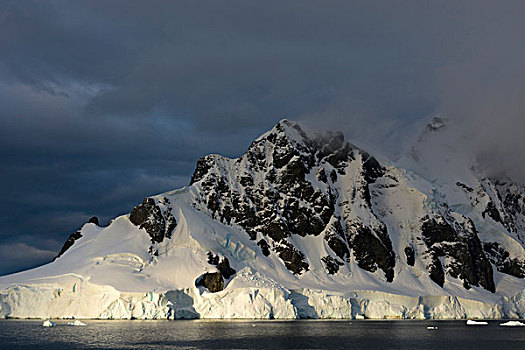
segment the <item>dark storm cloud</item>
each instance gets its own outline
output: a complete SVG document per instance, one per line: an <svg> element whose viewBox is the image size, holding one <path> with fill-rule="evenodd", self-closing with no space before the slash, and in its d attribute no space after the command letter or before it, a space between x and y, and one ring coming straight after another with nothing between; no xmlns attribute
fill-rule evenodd
<svg viewBox="0 0 525 350"><path fill-rule="evenodd" d="M498 158L514 175L523 177L523 158L506 156L524 146L519 133L523 128L524 25L521 20L522 2L355 1L347 2L282 1L269 3L257 1L47 1L4 1L0 15L0 151L1 210L0 253L25 244L41 252L31 262L22 260L0 269L1 274L45 261L49 251L57 251L67 235L94 214L105 220L129 211L142 197L188 184L196 159L210 152L238 157L258 134L262 133L282 117L302 121L310 127L340 129L353 140L393 157L402 150L405 142L429 116L440 111L461 121L465 131L476 135L471 144L488 164ZM496 138L490 130L500 130Z"/></svg>

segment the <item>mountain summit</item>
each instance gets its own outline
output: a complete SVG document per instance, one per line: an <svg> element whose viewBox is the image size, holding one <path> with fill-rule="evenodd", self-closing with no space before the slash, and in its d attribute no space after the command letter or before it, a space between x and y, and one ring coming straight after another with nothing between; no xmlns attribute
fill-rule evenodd
<svg viewBox="0 0 525 350"><path fill-rule="evenodd" d="M252 317L286 318L311 317L351 318L362 315L372 318L396 317L411 318L514 317L525 314L525 188L507 179L491 179L468 167L462 174L441 172L439 177L429 177L427 164L432 163L421 144L442 134L447 121L435 119L425 128L422 136L399 164L381 164L370 154L346 141L340 131L308 135L294 122L283 120L253 142L242 157L234 159L212 154L198 160L189 187L146 198L127 215L115 218L108 227L100 227L94 218L70 236L60 254L53 262L38 268L0 278L0 315L14 317L178 318L183 317L235 318ZM437 163L444 156L433 154Z"/></svg>

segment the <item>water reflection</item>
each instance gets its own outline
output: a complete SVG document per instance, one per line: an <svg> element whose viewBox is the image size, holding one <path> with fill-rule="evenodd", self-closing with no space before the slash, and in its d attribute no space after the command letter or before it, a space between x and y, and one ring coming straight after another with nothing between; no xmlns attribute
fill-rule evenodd
<svg viewBox="0 0 525 350"><path fill-rule="evenodd" d="M90 349L94 348L113 349L178 349L199 348L224 349L237 348L241 349L264 348L315 349L323 348L346 349L378 348L383 349L486 349L516 349L525 348L525 329L511 329L498 326L499 321L491 321L487 327L467 327L463 321L276 321L215 321L203 320L181 321L87 321L88 327L67 327L67 320L57 320L58 327L47 328L41 327L42 321L2 320L0 324L0 348L5 349L17 348L30 349L44 347L52 349ZM438 325L438 330L426 330L429 325Z"/></svg>

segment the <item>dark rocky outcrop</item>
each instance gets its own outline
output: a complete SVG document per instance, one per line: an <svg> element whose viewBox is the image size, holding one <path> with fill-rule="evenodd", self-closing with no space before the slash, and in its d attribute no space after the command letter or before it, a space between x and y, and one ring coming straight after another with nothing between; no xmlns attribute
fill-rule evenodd
<svg viewBox="0 0 525 350"><path fill-rule="evenodd" d="M98 217L94 216L92 217L88 220L88 223L92 223L98 226L101 226L99 225L99 221Z"/></svg>
<svg viewBox="0 0 525 350"><path fill-rule="evenodd" d="M198 287L202 286L206 288L213 293L218 292L224 289L224 281L221 273L217 272L213 272L211 273L205 273L197 278L194 284Z"/></svg>
<svg viewBox="0 0 525 350"><path fill-rule="evenodd" d="M415 253L414 249L411 245L407 245L404 250L406 257L407 264L410 266L414 266L415 262Z"/></svg>
<svg viewBox="0 0 525 350"><path fill-rule="evenodd" d="M82 236L80 230L73 233L69 236L58 254L52 261L54 261L60 257L74 244L76 240L80 239Z"/></svg>
<svg viewBox="0 0 525 350"><path fill-rule="evenodd" d="M471 193L474 192L474 189L470 187L465 184L458 181L457 183L456 181L456 186L463 188L464 190Z"/></svg>
<svg viewBox="0 0 525 350"><path fill-rule="evenodd" d="M432 256L431 261L428 267L429 273L430 278L437 284L441 287L443 287L444 286L445 276L443 269L443 267L441 261L436 256Z"/></svg>
<svg viewBox="0 0 525 350"><path fill-rule="evenodd" d="M325 241L326 239L328 245L334 252L342 261L349 261L350 253L349 247L346 241L345 237L345 233L339 221L335 221L332 225L330 230L328 230L325 236Z"/></svg>
<svg viewBox="0 0 525 350"><path fill-rule="evenodd" d="M211 251L207 253L208 259L208 263L212 265L216 266L220 273L224 278L224 279L228 279L236 273L236 270L230 267L230 263L226 257L224 257L221 259L218 255L214 255Z"/></svg>
<svg viewBox="0 0 525 350"><path fill-rule="evenodd" d="M196 182L201 180L208 172L210 168L210 165L205 156L204 158L200 158L197 162L196 168L192 176L190 181L190 185L191 185Z"/></svg>
<svg viewBox="0 0 525 350"><path fill-rule="evenodd" d="M262 239L258 241L257 244L261 249L262 252L264 256L269 256L270 254L270 248L268 244L265 240Z"/></svg>
<svg viewBox="0 0 525 350"><path fill-rule="evenodd" d="M82 237L81 230L78 230L70 235L67 239L60 251L56 257L54 257L52 261L54 261L60 257L72 246L73 246L76 241ZM92 223L98 226L99 226L99 222L98 217L94 216L89 219L87 223Z"/></svg>
<svg viewBox="0 0 525 350"><path fill-rule="evenodd" d="M503 221L501 217L499 212L496 207L492 201L489 201L487 204L486 209L482 212L482 216L484 219L486 215L487 215L495 221L499 223L503 223Z"/></svg>
<svg viewBox="0 0 525 350"><path fill-rule="evenodd" d="M439 222L435 219L426 217L422 224L422 233L423 239L428 249L427 253L431 259L431 263L428 267L430 276L438 285L443 286L444 280L443 267L438 257L447 257L449 262L446 267L446 273L455 278L463 280L464 286L468 290L472 286L479 286L495 293L495 287L492 266L484 253L483 248L476 231L474 225L471 220L467 220L466 224L462 225L456 225L456 229L443 218L439 218Z"/></svg>
<svg viewBox="0 0 525 350"><path fill-rule="evenodd" d="M275 250L278 254L279 257L283 260L285 265L289 270L295 274L300 274L309 270L309 264L305 260L304 254L299 251L288 242L281 242L281 245L277 246Z"/></svg>
<svg viewBox="0 0 525 350"><path fill-rule="evenodd" d="M504 273L520 278L525 278L525 259L511 258L509 252L504 249L501 245L496 242L487 242L483 244L483 248L487 255L489 260L493 263L498 271Z"/></svg>
<svg viewBox="0 0 525 350"><path fill-rule="evenodd" d="M137 206L131 211L129 219L133 224L146 231L150 236L152 243L160 243L166 238L171 238L172 231L176 226L176 220L171 213L171 208L167 205L164 214L159 204L158 206L153 198L145 198L141 204ZM169 204L168 200L165 204Z"/></svg>
<svg viewBox="0 0 525 350"><path fill-rule="evenodd" d="M351 237L350 244L359 267L370 272L375 272L379 268L384 271L387 281L392 282L394 277L395 255L392 249L391 241L386 233L386 228L374 232L369 227L358 227L353 236Z"/></svg>
<svg viewBox="0 0 525 350"><path fill-rule="evenodd" d="M208 263L215 266L219 271L217 272L207 272L200 276L196 279L195 284L197 287L202 286L206 288L213 293L223 290L225 286L225 281L232 277L236 273L235 269L231 268L229 261L226 257L221 257L209 251L207 254L208 258Z"/></svg>
<svg viewBox="0 0 525 350"><path fill-rule="evenodd" d="M332 275L338 272L340 266L344 265L344 263L330 256L326 256L321 258L321 260L324 264L328 273Z"/></svg>
<svg viewBox="0 0 525 350"><path fill-rule="evenodd" d="M487 215L494 220L502 224L509 232L514 233L517 239L523 244L525 244L525 186L517 184L509 179L504 180L490 179L484 179L484 187L489 189L491 199L484 211L483 216Z"/></svg>

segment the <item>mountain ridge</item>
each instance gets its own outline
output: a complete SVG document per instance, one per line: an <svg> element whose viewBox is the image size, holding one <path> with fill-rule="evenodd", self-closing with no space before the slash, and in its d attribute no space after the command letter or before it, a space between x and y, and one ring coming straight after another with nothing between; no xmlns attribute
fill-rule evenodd
<svg viewBox="0 0 525 350"><path fill-rule="evenodd" d="M297 298L316 290L348 296L358 290L416 297L426 295L449 296L494 303L490 310L502 317L501 304L525 290L525 271L523 231L525 224L524 190L518 184L482 177L473 172L454 181L439 179L427 180L417 174L418 159L401 159L410 165L406 170L393 164L382 164L365 151L344 140L344 134L337 132L309 135L295 122L281 120L276 126L255 140L243 156L233 159L214 154L199 159L188 187L146 198L127 215L117 218L105 229L91 222L71 236L58 258L52 263L36 269L0 278L0 290L42 281L71 285L77 279L129 293L156 292L165 305L170 291L183 290L194 299L217 298L249 288L268 288L281 291L284 304L292 302L296 316L305 312ZM430 132L445 128L444 120L432 120ZM12 296L13 291L0 293L3 303ZM0 314L9 315L3 307Z"/></svg>

